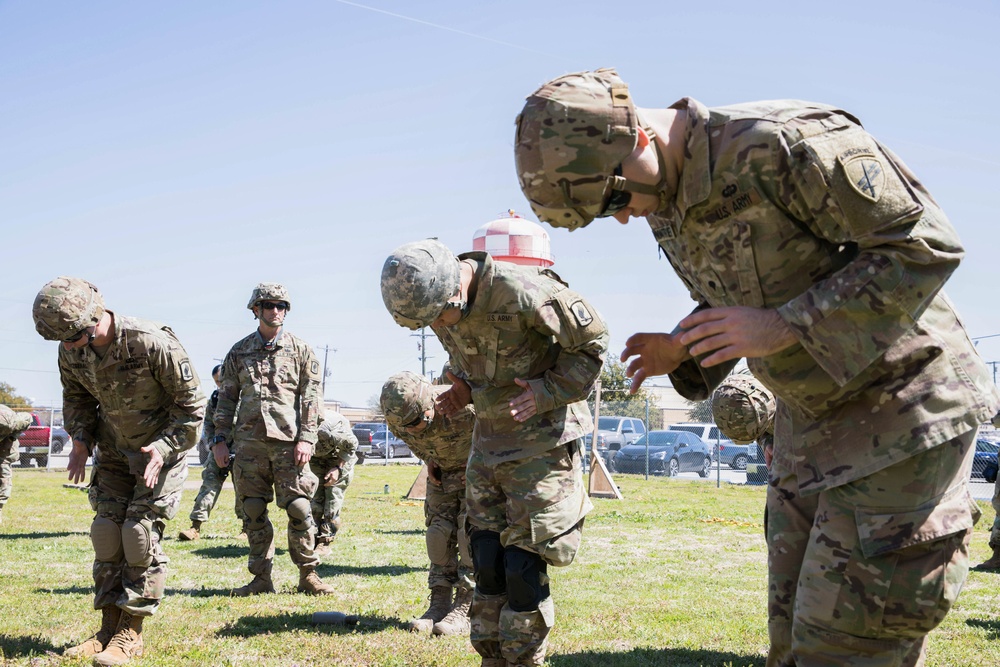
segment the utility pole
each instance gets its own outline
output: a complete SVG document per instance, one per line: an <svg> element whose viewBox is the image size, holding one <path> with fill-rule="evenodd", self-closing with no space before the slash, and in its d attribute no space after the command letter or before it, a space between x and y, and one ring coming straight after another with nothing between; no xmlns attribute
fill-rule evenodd
<svg viewBox="0 0 1000 667"><path fill-rule="evenodd" d="M323 372L321 386L322 397L325 402L326 397L325 386L326 382L326 378L330 376L332 372L328 370L327 363L328 365L328 356L330 351L337 352L337 349L328 347L330 345L325 345L325 346L316 348L324 351Z"/></svg>
<svg viewBox="0 0 1000 667"><path fill-rule="evenodd" d="M426 360L435 357L426 355L426 328L421 328L419 333L411 334L411 336L420 336L420 342L417 346L420 351L421 371L422 376L426 377L427 373L426 368Z"/></svg>

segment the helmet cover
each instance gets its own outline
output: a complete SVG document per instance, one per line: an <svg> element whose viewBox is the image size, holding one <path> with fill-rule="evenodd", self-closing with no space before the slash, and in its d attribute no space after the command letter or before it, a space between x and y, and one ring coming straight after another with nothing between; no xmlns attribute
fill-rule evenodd
<svg viewBox="0 0 1000 667"><path fill-rule="evenodd" d="M775 411L775 398L754 376L747 374L736 374L726 378L715 391L712 398L712 410L715 421L722 432L736 444L748 444L759 439L763 434L773 434L773 427Z"/></svg>
<svg viewBox="0 0 1000 667"><path fill-rule="evenodd" d="M438 240L433 238L402 245L393 251L385 261L381 275L381 291L385 306L399 326L414 330L428 326L442 313L451 298L458 292L460 284L460 267L457 259L450 249Z"/></svg>
<svg viewBox="0 0 1000 667"><path fill-rule="evenodd" d="M37 332L47 340L62 341L91 326L96 326L102 319L106 309L100 291L88 281L78 278L61 276L44 285L35 298L32 309L32 314Z"/></svg>

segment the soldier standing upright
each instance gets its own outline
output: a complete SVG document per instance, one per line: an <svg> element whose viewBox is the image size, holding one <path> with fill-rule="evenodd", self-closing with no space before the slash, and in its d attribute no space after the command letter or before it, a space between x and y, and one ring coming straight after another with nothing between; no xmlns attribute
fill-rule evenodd
<svg viewBox="0 0 1000 667"><path fill-rule="evenodd" d="M274 554L274 531L266 507L277 497L277 506L286 511L289 554L301 573L297 591L313 594L333 594L333 589L322 581L315 572L320 560L315 552L316 529L310 504L319 482L308 466L316 442L321 401L319 393L320 366L309 345L283 328L285 317L290 308L290 300L285 286L275 283L260 283L253 291L247 307L259 321L257 330L234 345L224 360L212 451L220 468L228 464L230 439L239 455L234 462L234 480L239 502L243 510L250 549L248 567L254 578L250 583L231 592L238 597L274 592L271 574Z"/></svg>
<svg viewBox="0 0 1000 667"><path fill-rule="evenodd" d="M469 630L468 616L474 585L472 562L466 530L467 507L466 500L466 471L475 423L475 410L471 403L450 417L435 408L435 399L447 390L449 386L433 385L426 377L406 371L391 376L382 387L380 405L390 427L428 467L425 505L426 544L430 565L428 584L431 592L429 608L422 616L409 622L412 631L446 635L465 633Z"/></svg>
<svg viewBox="0 0 1000 667"><path fill-rule="evenodd" d="M996 412L1000 397L942 288L964 253L953 227L922 184L897 157L866 132L853 115L826 105L790 100L751 103L711 109L688 97L665 109L635 108L626 83L608 69L567 75L546 83L529 97L516 123L515 158L521 187L540 219L558 227L579 228L599 217L645 217L656 240L698 305L671 333L639 333L629 338L622 356L635 392L647 377L668 374L679 393L690 400L704 400L741 357L776 398L775 449L768 492L770 665L893 665L921 663L926 636L947 615L967 575L969 538L980 513L967 488L977 426Z"/></svg>
<svg viewBox="0 0 1000 667"><path fill-rule="evenodd" d="M231 460L227 460L225 466L220 466L211 452L206 461L201 476L202 482L190 515L191 527L179 533L178 538L182 541L191 541L199 539L201 525L207 521L217 502L223 486L232 469ZM209 397L204 424L202 443L207 442L211 446L215 436L214 413L217 407L222 365L218 364L212 369L212 376L217 388ZM238 519L244 520L237 495L235 502L234 511ZM232 450L229 459L233 458L235 450ZM230 440L227 445L233 445Z"/></svg>
<svg viewBox="0 0 1000 667"><path fill-rule="evenodd" d="M989 541L989 545L992 551L990 558L976 566L980 569L995 570L1000 569L1000 475L999 473L994 481L994 491L991 502L992 507L995 513L995 517L991 529L991 533ZM992 419L994 427L1000 427L1000 412Z"/></svg>
<svg viewBox="0 0 1000 667"><path fill-rule="evenodd" d="M318 531L316 540L317 548L325 551L340 530L342 523L340 516L346 491L354 477L354 467L357 460L356 452L359 444L346 417L334 410L325 410L319 428L315 452L310 462L310 467L319 478L321 482L312 500L312 515Z"/></svg>
<svg viewBox="0 0 1000 667"><path fill-rule="evenodd" d="M151 321L119 315L105 308L101 293L89 281L61 276L43 286L33 302L33 318L37 332L47 340L60 341L58 360L63 391L64 424L74 443L68 461L69 479L76 484L84 479L87 457L95 455L89 498L96 515L89 530L94 548L95 609L102 611L102 627L93 637L63 652L68 656L92 656L96 665L119 665L143 653L143 620L156 612L164 593L168 559L161 546L166 521L176 516L187 471L186 452L197 444L206 402L197 376L185 350L169 327Z"/></svg>
<svg viewBox="0 0 1000 667"><path fill-rule="evenodd" d="M382 266L381 286L384 303L397 323L412 330L431 325L458 372L449 374L453 384L437 398L437 410L454 417L472 401L476 410L476 424L467 471L468 528L476 582L470 613L472 644L481 656L483 667L542 665L555 612L547 566L567 566L574 560L580 543L584 517L592 507L582 477L582 436L592 429L592 417L585 399L600 373L609 340L605 324L593 308L550 270L495 261L485 252L470 252L457 257L439 241L432 239L399 246Z"/></svg>
<svg viewBox="0 0 1000 667"><path fill-rule="evenodd" d="M7 406L0 403L0 523L2 523L2 515L3 509L11 495L13 471L12 467L18 460L18 435L31 425L32 419L30 414L16 412Z"/></svg>

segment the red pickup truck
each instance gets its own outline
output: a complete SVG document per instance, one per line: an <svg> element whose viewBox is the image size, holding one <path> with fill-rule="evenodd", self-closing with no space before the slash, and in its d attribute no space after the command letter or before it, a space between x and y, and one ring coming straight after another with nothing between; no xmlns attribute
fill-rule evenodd
<svg viewBox="0 0 1000 667"><path fill-rule="evenodd" d="M47 467L51 441L51 453L60 453L69 440L69 434L63 429L58 427L53 429L43 423L36 413L31 413L32 423L24 433L19 436L19 457L21 466L28 466L33 458L39 468Z"/></svg>

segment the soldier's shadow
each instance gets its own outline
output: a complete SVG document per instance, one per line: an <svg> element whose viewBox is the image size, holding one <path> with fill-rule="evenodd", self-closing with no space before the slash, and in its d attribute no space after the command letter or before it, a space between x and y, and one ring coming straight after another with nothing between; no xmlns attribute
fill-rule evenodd
<svg viewBox="0 0 1000 667"><path fill-rule="evenodd" d="M652 667L701 667L707 665L725 665L729 667L764 667L767 659L762 656L736 654L729 652L694 649L658 649L636 648L631 650L619 652L593 651L552 655L548 656L546 664L552 667L605 667L616 664L645 665Z"/></svg>
<svg viewBox="0 0 1000 667"><path fill-rule="evenodd" d="M213 597L218 596L227 597L231 596L232 588L212 588L200 587L198 588L176 588L167 588L165 592L169 595L185 595L193 597Z"/></svg>
<svg viewBox="0 0 1000 667"><path fill-rule="evenodd" d="M14 636L6 634L0 634L0 655L7 659L19 658L49 654L54 654L62 647L58 648L45 638L37 635L31 636Z"/></svg>
<svg viewBox="0 0 1000 667"><path fill-rule="evenodd" d="M94 591L93 587L87 586L70 586L72 587L58 588L38 588L34 589L35 593L45 594L49 595L54 594L75 594L92 595Z"/></svg>
<svg viewBox="0 0 1000 667"><path fill-rule="evenodd" d="M413 572L426 572L427 567L416 567L396 565L372 566L361 567L355 566L331 564L320 564L316 572L323 578L345 575L372 576L399 576Z"/></svg>
<svg viewBox="0 0 1000 667"><path fill-rule="evenodd" d="M426 533L425 529L409 529L405 530L379 530L373 531L378 534L391 535L417 535L422 536Z"/></svg>
<svg viewBox="0 0 1000 667"><path fill-rule="evenodd" d="M79 534L82 535L87 533L83 533L68 531L62 531L58 532L41 532L19 533L8 533L0 534L0 540L31 539L45 539L66 537Z"/></svg>
<svg viewBox="0 0 1000 667"><path fill-rule="evenodd" d="M215 634L222 637L253 637L265 634L276 634L301 630L307 630L330 635L356 632L364 634L375 633L392 628L407 629L408 625L399 619L380 616L359 616L357 624L352 626L332 625L313 625L311 613L284 613L275 615L257 615L245 616L232 623L226 623Z"/></svg>
<svg viewBox="0 0 1000 667"><path fill-rule="evenodd" d="M214 546L207 546L192 550L190 553L197 556L212 559L237 558L246 558L248 553L248 547L244 545L232 544Z"/></svg>
<svg viewBox="0 0 1000 667"><path fill-rule="evenodd" d="M970 626L983 629L987 632L987 639L992 640L1000 639L1000 621L996 620L984 620L971 618L966 620L966 624Z"/></svg>

